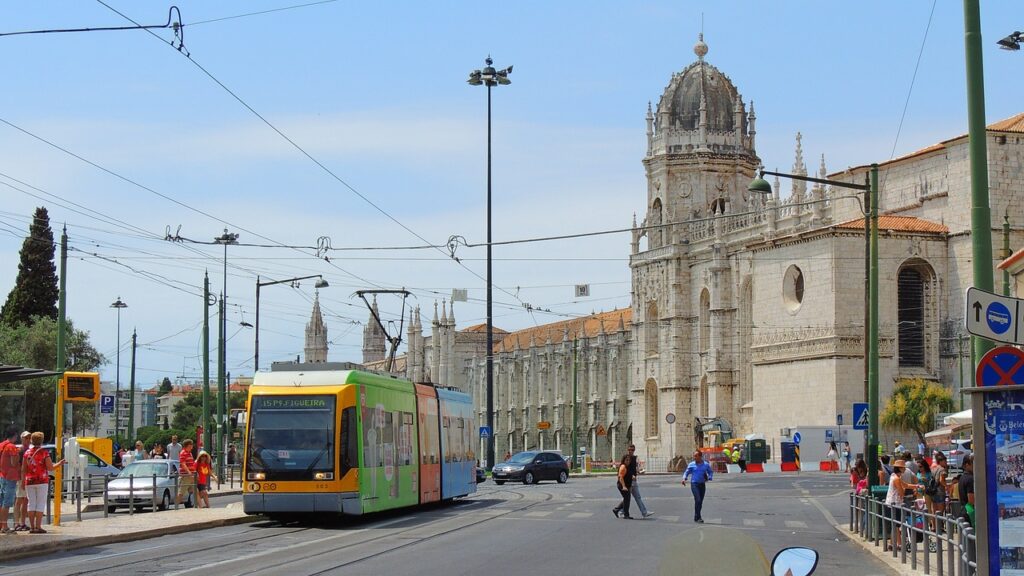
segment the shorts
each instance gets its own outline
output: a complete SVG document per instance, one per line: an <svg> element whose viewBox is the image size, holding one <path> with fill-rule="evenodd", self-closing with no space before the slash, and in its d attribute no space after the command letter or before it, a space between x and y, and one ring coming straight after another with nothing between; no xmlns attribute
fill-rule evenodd
<svg viewBox="0 0 1024 576"><path fill-rule="evenodd" d="M208 490L208 483L203 482L199 482L198 484L197 482L197 487L198 491L203 492Z"/></svg>
<svg viewBox="0 0 1024 576"><path fill-rule="evenodd" d="M11 508L14 504L17 489L19 482L15 480L0 479L0 509L5 510Z"/></svg>
<svg viewBox="0 0 1024 576"><path fill-rule="evenodd" d="M178 496L185 496L194 490L196 484L194 475L179 476L178 492Z"/></svg>
<svg viewBox="0 0 1024 576"><path fill-rule="evenodd" d="M26 491L28 498L28 512L44 513L47 501L48 485L46 482L41 484L32 484L26 486Z"/></svg>

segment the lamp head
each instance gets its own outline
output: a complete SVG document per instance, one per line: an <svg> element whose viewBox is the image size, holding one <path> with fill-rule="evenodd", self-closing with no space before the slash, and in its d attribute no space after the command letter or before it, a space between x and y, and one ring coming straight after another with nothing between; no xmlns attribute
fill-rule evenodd
<svg viewBox="0 0 1024 576"><path fill-rule="evenodd" d="M482 85L481 74L481 70L475 70L470 73L467 83L474 86Z"/></svg>
<svg viewBox="0 0 1024 576"><path fill-rule="evenodd" d="M329 283L326 280L321 278L321 279L316 282L315 287L316 289L329 287Z"/></svg>
<svg viewBox="0 0 1024 576"><path fill-rule="evenodd" d="M1021 32L1015 31L1014 33L998 41L997 42L1001 49L1015 51L1020 50Z"/></svg>
<svg viewBox="0 0 1024 576"><path fill-rule="evenodd" d="M770 184L761 177L757 177L750 182L747 189L752 192L768 195L772 194L772 189Z"/></svg>

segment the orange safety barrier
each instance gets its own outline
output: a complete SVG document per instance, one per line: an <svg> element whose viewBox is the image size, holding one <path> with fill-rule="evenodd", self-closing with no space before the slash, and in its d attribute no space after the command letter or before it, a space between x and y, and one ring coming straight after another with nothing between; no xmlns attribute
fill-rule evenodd
<svg viewBox="0 0 1024 576"><path fill-rule="evenodd" d="M759 473L764 471L762 463L746 463L746 473Z"/></svg>

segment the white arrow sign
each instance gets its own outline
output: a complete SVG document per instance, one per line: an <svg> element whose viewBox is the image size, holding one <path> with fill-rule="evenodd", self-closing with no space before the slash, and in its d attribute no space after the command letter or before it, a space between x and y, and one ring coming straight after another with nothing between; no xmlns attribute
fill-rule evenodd
<svg viewBox="0 0 1024 576"><path fill-rule="evenodd" d="M966 328L969 333L992 340L1012 344L1024 344L1024 333L1020 330L1021 320L1021 313L1024 312L1023 300L995 294L972 287L968 289L965 301L965 316Z"/></svg>

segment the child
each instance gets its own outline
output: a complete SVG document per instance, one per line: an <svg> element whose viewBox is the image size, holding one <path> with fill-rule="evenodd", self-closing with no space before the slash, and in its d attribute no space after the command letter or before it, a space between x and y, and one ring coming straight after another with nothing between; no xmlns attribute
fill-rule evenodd
<svg viewBox="0 0 1024 576"><path fill-rule="evenodd" d="M196 461L197 481L197 488L199 496L197 500L197 508L210 507L208 493L211 478L219 481L218 477L212 473L212 463L210 455L205 450L201 450Z"/></svg>

